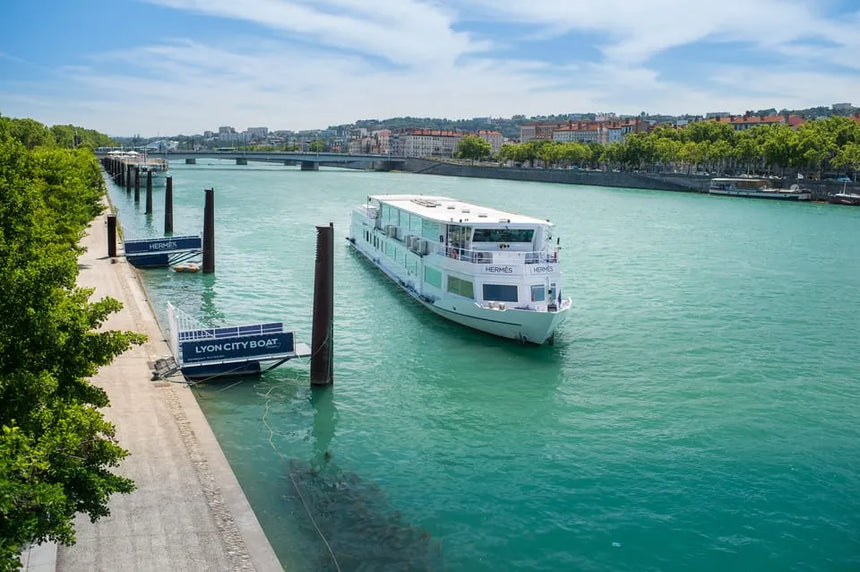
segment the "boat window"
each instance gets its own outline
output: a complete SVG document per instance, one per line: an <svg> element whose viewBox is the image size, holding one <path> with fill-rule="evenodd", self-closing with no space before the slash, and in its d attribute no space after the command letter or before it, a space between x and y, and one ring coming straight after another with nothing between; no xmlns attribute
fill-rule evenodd
<svg viewBox="0 0 860 572"><path fill-rule="evenodd" d="M448 280L448 292L456 294L470 299L474 299L473 283L469 281L463 280L449 275Z"/></svg>
<svg viewBox="0 0 860 572"><path fill-rule="evenodd" d="M545 285L531 285L531 302L541 302L545 301Z"/></svg>
<svg viewBox="0 0 860 572"><path fill-rule="evenodd" d="M440 235L439 224L435 222L426 219L422 221L422 227L421 236L428 240L437 241Z"/></svg>
<svg viewBox="0 0 860 572"><path fill-rule="evenodd" d="M517 285L506 285L484 284L483 287L483 300L488 301L517 302L518 300Z"/></svg>
<svg viewBox="0 0 860 572"><path fill-rule="evenodd" d="M419 216L414 214L410 214L410 224L409 228L412 233L419 234L422 232L422 220Z"/></svg>
<svg viewBox="0 0 860 572"><path fill-rule="evenodd" d="M400 225L400 212L398 208L392 207L388 205L383 205L383 220L385 224Z"/></svg>
<svg viewBox="0 0 860 572"><path fill-rule="evenodd" d="M430 267L425 267L424 272L424 281L429 284L438 288L442 288L442 274L440 271Z"/></svg>
<svg viewBox="0 0 860 572"><path fill-rule="evenodd" d="M496 228L476 228L474 232L473 242L480 242L529 243L531 242L534 234L534 229L518 229Z"/></svg>

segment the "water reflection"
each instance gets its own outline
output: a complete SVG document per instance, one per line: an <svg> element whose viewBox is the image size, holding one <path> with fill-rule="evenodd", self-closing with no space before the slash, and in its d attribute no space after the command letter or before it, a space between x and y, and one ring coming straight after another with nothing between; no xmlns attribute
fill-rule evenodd
<svg viewBox="0 0 860 572"><path fill-rule="evenodd" d="M335 433L335 428L337 412L333 399L333 386L325 387L311 387L310 400L314 411L312 429L312 435L314 443L314 456L311 462L312 467L319 467L331 460L332 454L330 446Z"/></svg>

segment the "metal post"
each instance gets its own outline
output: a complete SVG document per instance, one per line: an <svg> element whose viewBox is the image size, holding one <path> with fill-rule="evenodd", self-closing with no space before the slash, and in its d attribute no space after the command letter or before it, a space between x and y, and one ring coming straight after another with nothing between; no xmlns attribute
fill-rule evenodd
<svg viewBox="0 0 860 572"><path fill-rule="evenodd" d="M165 235L173 233L173 190L172 177L166 177L166 183L165 200L164 231Z"/></svg>
<svg viewBox="0 0 860 572"><path fill-rule="evenodd" d="M328 385L333 383L333 369L332 365L333 349L333 222L327 227L317 227L317 247L316 251L312 341L312 350L310 377L312 385Z"/></svg>
<svg viewBox="0 0 860 572"><path fill-rule="evenodd" d="M204 217L203 232L203 273L214 273L215 269L214 248L215 250L214 235L214 189L205 189L205 196Z"/></svg>
<svg viewBox="0 0 860 572"><path fill-rule="evenodd" d="M108 256L112 258L116 256L116 215L110 213L107 217L107 229L108 251Z"/></svg>
<svg viewBox="0 0 860 572"><path fill-rule="evenodd" d="M135 165L134 172L135 170L134 183L134 199L135 203L139 203L140 199L140 183L139 168Z"/></svg>
<svg viewBox="0 0 860 572"><path fill-rule="evenodd" d="M153 213L152 181L152 171L148 170L146 180L146 199L145 214L150 215Z"/></svg>

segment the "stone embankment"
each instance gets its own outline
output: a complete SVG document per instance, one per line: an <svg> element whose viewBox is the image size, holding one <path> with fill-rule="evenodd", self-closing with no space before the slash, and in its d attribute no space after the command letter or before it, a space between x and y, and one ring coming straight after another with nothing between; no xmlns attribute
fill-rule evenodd
<svg viewBox="0 0 860 572"><path fill-rule="evenodd" d="M190 389L185 383L151 382L151 362L170 353L136 271L122 258L107 258L106 215L96 217L81 244L88 250L79 258L79 286L95 288L95 298L110 296L123 302L123 309L108 319L106 328L144 332L150 340L118 357L113 363L101 369L92 381L107 392L111 403L103 415L116 426L117 441L130 452L117 471L135 481L137 489L129 495L114 495L109 501L110 515L94 523L80 514L75 523L77 542L74 546L43 545L25 555L25 570L132 570L143 571L184 570L283 570Z"/></svg>
<svg viewBox="0 0 860 572"><path fill-rule="evenodd" d="M406 165L407 170L415 173L452 176L569 184L657 190L707 193L710 177L703 175L695 175L631 172L612 172L584 170L527 168L469 165L423 159L408 159ZM811 191L813 200L825 201L828 195L842 191L844 184L833 181L821 181L803 180L802 187ZM847 184L847 192L860 192L860 184ZM782 181L774 179L773 186L781 186ZM789 179L782 186L788 186L796 181Z"/></svg>

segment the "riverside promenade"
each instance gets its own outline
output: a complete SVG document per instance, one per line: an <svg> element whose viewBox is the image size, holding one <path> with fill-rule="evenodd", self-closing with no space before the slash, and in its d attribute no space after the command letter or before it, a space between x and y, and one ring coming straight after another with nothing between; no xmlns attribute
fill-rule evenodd
<svg viewBox="0 0 860 572"><path fill-rule="evenodd" d="M38 554L29 554L30 570L87 571L172 571L283 570L193 395L185 384L151 381L151 362L170 353L135 269L122 258L108 259L106 217L104 213L93 221L82 243L88 250L79 258L79 286L95 288L94 298L110 296L124 303L123 309L109 318L106 328L145 333L149 338L145 345L134 347L100 370L92 381L107 392L111 403L103 414L115 425L118 442L130 452L117 471L135 481L137 489L129 495L112 495L109 504L111 515L93 523L80 514L76 521L77 544L70 547L38 547Z"/></svg>

